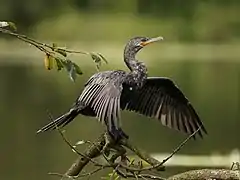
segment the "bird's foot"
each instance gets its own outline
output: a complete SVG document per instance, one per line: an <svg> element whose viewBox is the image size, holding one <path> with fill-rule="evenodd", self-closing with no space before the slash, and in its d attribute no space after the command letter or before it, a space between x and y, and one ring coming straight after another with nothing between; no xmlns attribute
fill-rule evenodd
<svg viewBox="0 0 240 180"><path fill-rule="evenodd" d="M127 140L128 138L128 137L121 129L119 130L114 131L114 133L110 131L106 131L105 135L104 133L105 143L101 151L101 153L108 156L110 153L111 148L113 148L112 150L115 150L114 147L116 148L116 144L120 143L121 140Z"/></svg>

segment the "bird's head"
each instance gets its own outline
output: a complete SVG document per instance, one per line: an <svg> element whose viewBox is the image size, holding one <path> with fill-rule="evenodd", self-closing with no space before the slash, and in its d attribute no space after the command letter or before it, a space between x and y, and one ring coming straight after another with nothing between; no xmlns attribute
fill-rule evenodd
<svg viewBox="0 0 240 180"><path fill-rule="evenodd" d="M130 51L133 53L137 53L140 50L147 45L152 43L155 42L162 40L163 40L163 37L159 36L159 37L152 38L146 37L135 37L130 40L127 44L125 50Z"/></svg>

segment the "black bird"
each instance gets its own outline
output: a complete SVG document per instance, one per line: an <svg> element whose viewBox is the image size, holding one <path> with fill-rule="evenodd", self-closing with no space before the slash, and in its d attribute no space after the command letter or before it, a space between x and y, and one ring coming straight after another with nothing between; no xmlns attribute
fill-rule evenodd
<svg viewBox="0 0 240 180"><path fill-rule="evenodd" d="M129 137L121 130L120 114L120 110L127 110L132 111L151 117L158 119L163 125L180 131L187 134L191 134L201 127L201 131L198 131L198 135L202 138L203 132L207 133L199 117L193 107L188 100L178 88L170 79L163 77L147 77L147 69L144 63L137 60L135 56L144 46L163 39L162 37L151 38L143 37L135 37L130 40L125 47L124 52L124 60L131 72L126 72L121 70L100 72L93 75L87 82L83 91L69 111L37 131L37 133L46 131L51 129L55 129L56 125L59 127L63 127L69 123L79 114L97 117L100 122L105 122L108 132L116 139Z"/></svg>

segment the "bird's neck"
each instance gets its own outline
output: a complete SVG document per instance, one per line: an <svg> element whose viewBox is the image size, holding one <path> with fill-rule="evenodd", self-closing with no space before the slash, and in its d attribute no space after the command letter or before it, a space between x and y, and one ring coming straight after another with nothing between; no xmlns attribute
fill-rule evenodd
<svg viewBox="0 0 240 180"><path fill-rule="evenodd" d="M124 54L124 60L126 64L131 71L128 76L127 81L132 84L135 84L140 87L143 85L147 78L147 69L144 63L140 62L135 58L135 54L129 52L126 54Z"/></svg>
<svg viewBox="0 0 240 180"><path fill-rule="evenodd" d="M136 54L136 53L130 50L126 49L125 48L124 55L124 60L128 68L132 71L137 71L138 69L138 60L135 58Z"/></svg>

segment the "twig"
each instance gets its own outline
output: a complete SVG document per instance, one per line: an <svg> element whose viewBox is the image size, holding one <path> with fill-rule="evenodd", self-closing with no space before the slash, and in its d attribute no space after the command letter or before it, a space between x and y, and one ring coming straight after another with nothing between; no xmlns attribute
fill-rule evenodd
<svg viewBox="0 0 240 180"><path fill-rule="evenodd" d="M137 175L141 178L149 178L155 180L166 180L166 178L161 177L149 174L139 174L141 175Z"/></svg>
<svg viewBox="0 0 240 180"><path fill-rule="evenodd" d="M97 168L94 170L90 172L83 174L82 174L77 177L81 177L90 176L94 174L103 169L104 169L104 167L100 167L98 168Z"/></svg>
<svg viewBox="0 0 240 180"><path fill-rule="evenodd" d="M199 133L198 132L201 128L200 126L196 131L189 136L181 143L180 144L175 150L174 148L174 151L166 158L159 164L159 166L163 165L165 163L171 158L178 152L179 152L184 145L193 137L197 134L195 133Z"/></svg>
<svg viewBox="0 0 240 180"><path fill-rule="evenodd" d="M132 174L135 176L136 180L138 180L138 175L135 173Z"/></svg>
<svg viewBox="0 0 240 180"><path fill-rule="evenodd" d="M125 178L137 178L135 177L139 178L146 179L148 178L154 180L166 180L166 178L161 177L148 174L141 174L135 175L137 174L133 175L135 174L127 174L126 173Z"/></svg>
<svg viewBox="0 0 240 180"><path fill-rule="evenodd" d="M82 157L83 157L87 158L95 164L101 165L99 163L93 160L89 157L85 156L86 155L80 152L73 146L71 144L66 138L63 133L57 125L54 120L54 119L50 113L49 111L48 113L49 119L53 121L51 122L54 122L56 129L59 133L66 144L70 147L72 151Z"/></svg>
<svg viewBox="0 0 240 180"><path fill-rule="evenodd" d="M74 148L66 138L62 132L54 121L54 120L51 114L48 111L48 114L49 118L53 121L55 125L57 130L61 136L64 141L71 149L72 150L79 155L78 159L76 161L65 174L67 177L70 176L77 176L79 173L85 166L88 162L92 162L93 164L102 168L103 167L105 167L106 166L99 163L98 162L93 160L94 157L96 157L100 155L100 152L97 148L97 151L96 152L96 147L99 148L100 150L102 145L101 144L103 144L101 140L99 144L99 141L93 145L90 146L89 151L88 149L85 153L81 153L75 148ZM93 147L93 149L90 148ZM101 145L100 147L99 146L99 145ZM98 146L97 145L98 142Z"/></svg>
<svg viewBox="0 0 240 180"><path fill-rule="evenodd" d="M113 179L118 170L118 169L120 165L119 163L114 169L112 174L110 178L110 180L115 180Z"/></svg>
<svg viewBox="0 0 240 180"><path fill-rule="evenodd" d="M66 178L73 179L73 180L77 179L77 176L70 176L63 174L51 172L49 172L48 175L52 175L57 176L62 178L62 179L66 177Z"/></svg>
<svg viewBox="0 0 240 180"><path fill-rule="evenodd" d="M45 43L42 43L26 36L26 35L21 34L14 32L11 31L3 28L0 28L0 32L11 35L18 38L19 39L32 45L33 45L42 51L47 52L43 50L46 48L44 47L50 48L48 49L53 49L53 47L52 46ZM62 50L69 53L77 53L86 55L90 55L90 53L83 51L70 50L61 48L57 48L58 50Z"/></svg>

